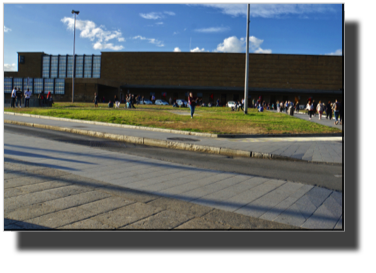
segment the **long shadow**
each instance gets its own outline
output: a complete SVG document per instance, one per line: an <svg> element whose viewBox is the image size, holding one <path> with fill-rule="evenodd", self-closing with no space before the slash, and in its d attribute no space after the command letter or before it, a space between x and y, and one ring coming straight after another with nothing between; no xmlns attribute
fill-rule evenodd
<svg viewBox="0 0 376 273"><path fill-rule="evenodd" d="M71 184L73 183L81 186L90 187L100 188L100 189L113 191L115 190L122 193L127 193L145 195L149 196L151 195L165 197L190 202L200 199L199 201L201 205L213 207L218 206L223 206L229 208L228 210L236 213L236 210L241 208L263 213L267 212L280 214L282 213L286 216L298 216L303 217L307 219L312 216L312 213L308 213L302 212L298 213L281 209L272 208L264 206L225 201L205 199L204 197L189 196L177 194L170 194L153 191L132 189L125 186L118 186L108 183L105 185L101 184L99 185L94 182L87 182L67 179L62 176L58 177L40 174L36 174L25 171L20 171L20 174L26 175L30 177L43 179L44 182L50 180L57 180L60 182L65 182ZM315 215L315 219L319 221L333 221L337 222L338 219L331 217L323 215Z"/></svg>
<svg viewBox="0 0 376 273"><path fill-rule="evenodd" d="M4 149L4 155L20 155L28 157L34 157L44 159L58 160L63 161L75 163L79 163L92 165L96 165L98 164L94 163L83 161L62 158L49 156L38 154L25 152L23 151L15 151L8 149ZM26 147L19 146L21 147L19 148L25 149Z"/></svg>
<svg viewBox="0 0 376 273"><path fill-rule="evenodd" d="M48 230L53 229L48 227L34 224L23 221L16 221L6 218L4 218L4 230L7 231L27 230Z"/></svg>
<svg viewBox="0 0 376 273"><path fill-rule="evenodd" d="M120 161L126 163L135 163L144 165L146 169L147 168L151 166L154 167L165 167L171 169L192 170L198 170L212 173L216 173L219 171L201 169L197 168L187 167L183 165L178 166L176 165L171 165L168 163L159 163L147 162L143 161L143 159L138 160L132 159L127 159L115 157L99 155L94 155L95 157L100 158L104 160L115 160ZM17 145L13 145L3 144L6 145L24 149L28 149L52 152L58 153L62 153L74 155L78 155L82 156L82 153L67 152L63 152L49 149L40 148L26 147ZM14 153L13 155L19 155L23 153L24 152L17 152L17 154ZM5 151L11 151L6 149L5 148L4 153L5 155ZM36 157L41 157L43 158L45 156L38 156ZM29 153L29 155L34 155L30 153ZM13 154L9 154L7 155L11 155ZM87 162L83 162L81 163L85 163ZM94 164L96 163L92 163L90 164Z"/></svg>
<svg viewBox="0 0 376 273"><path fill-rule="evenodd" d="M7 157L4 157L4 162L13 163L18 163L23 162L21 163L29 166L44 167L55 169L58 169L70 171L77 171L77 169L72 168L68 167L60 166L44 163L40 163L23 161L18 161L18 160ZM22 171L18 171L14 170L10 171L13 172L22 173Z"/></svg>

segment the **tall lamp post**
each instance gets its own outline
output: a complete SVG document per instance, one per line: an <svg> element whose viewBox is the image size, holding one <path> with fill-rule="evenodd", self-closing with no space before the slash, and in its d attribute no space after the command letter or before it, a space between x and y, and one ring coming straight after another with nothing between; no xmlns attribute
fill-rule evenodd
<svg viewBox="0 0 376 273"><path fill-rule="evenodd" d="M247 34L246 46L246 58L245 77L244 98L244 113L247 114L248 106L248 79L249 61L249 22L250 8L250 4L247 4L247 10L248 8L247 15L247 31L246 29Z"/></svg>
<svg viewBox="0 0 376 273"><path fill-rule="evenodd" d="M72 14L75 14L74 27L74 34L73 51L73 58L72 67L73 65L72 72L72 103L74 103L74 82L75 66L75 35L76 19L76 15L80 14L79 13L79 11L76 11L72 10Z"/></svg>

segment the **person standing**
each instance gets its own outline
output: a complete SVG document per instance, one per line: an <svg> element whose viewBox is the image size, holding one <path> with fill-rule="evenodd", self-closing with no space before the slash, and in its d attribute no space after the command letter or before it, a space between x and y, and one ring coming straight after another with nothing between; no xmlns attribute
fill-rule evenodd
<svg viewBox="0 0 376 273"><path fill-rule="evenodd" d="M24 108L29 107L29 100L31 96L31 90L30 92L28 87L24 94L25 98L24 107L26 107Z"/></svg>
<svg viewBox="0 0 376 273"><path fill-rule="evenodd" d="M326 115L327 113L326 118L327 119L332 120L332 106L330 101L329 100L326 106Z"/></svg>
<svg viewBox="0 0 376 273"><path fill-rule="evenodd" d="M16 107L19 106L17 107L21 108L21 106L22 92L19 87L16 92L17 99L16 103Z"/></svg>
<svg viewBox="0 0 376 273"><path fill-rule="evenodd" d="M316 109L319 115L319 119L320 121L323 113L323 104L322 106L321 102L320 100L316 107Z"/></svg>
<svg viewBox="0 0 376 273"><path fill-rule="evenodd" d="M94 93L94 100L93 100L95 105L93 106L98 107L98 97L96 93Z"/></svg>
<svg viewBox="0 0 376 273"><path fill-rule="evenodd" d="M191 112L191 118L193 118L193 116L195 108L197 102L197 98L195 96L194 98L192 92L190 92L188 98L188 104L190 108Z"/></svg>
<svg viewBox="0 0 376 273"><path fill-rule="evenodd" d="M15 104L16 96L17 89L15 88L14 87L11 93L11 108L15 108Z"/></svg>
<svg viewBox="0 0 376 273"><path fill-rule="evenodd" d="M172 103L172 98L170 96L169 101L170 106Z"/></svg>
<svg viewBox="0 0 376 273"><path fill-rule="evenodd" d="M338 100L335 100L335 102L333 106L334 112L335 120L334 124L337 125L338 123L339 109L339 105Z"/></svg>
<svg viewBox="0 0 376 273"><path fill-rule="evenodd" d="M306 110L308 110L309 119L310 121L313 113L314 106L313 108L313 103L310 102L312 101L308 101L306 108Z"/></svg>

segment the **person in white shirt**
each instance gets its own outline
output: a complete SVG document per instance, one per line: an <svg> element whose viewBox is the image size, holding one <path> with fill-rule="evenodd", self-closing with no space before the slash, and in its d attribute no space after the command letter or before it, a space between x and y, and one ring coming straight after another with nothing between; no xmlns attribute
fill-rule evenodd
<svg viewBox="0 0 376 273"><path fill-rule="evenodd" d="M29 107L29 100L31 96L31 92L28 87L27 91L24 92L25 100L24 105L25 109L27 107Z"/></svg>
<svg viewBox="0 0 376 273"><path fill-rule="evenodd" d="M15 108L16 90L17 92L16 88L14 88L11 93L11 107L14 108Z"/></svg>

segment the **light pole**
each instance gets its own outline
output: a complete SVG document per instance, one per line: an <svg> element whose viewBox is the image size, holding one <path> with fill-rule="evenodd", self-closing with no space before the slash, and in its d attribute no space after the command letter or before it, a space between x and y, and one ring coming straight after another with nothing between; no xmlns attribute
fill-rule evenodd
<svg viewBox="0 0 376 273"><path fill-rule="evenodd" d="M249 22L250 8L250 4L247 4L247 10L248 8L247 15L247 29L246 33L247 37L246 44L246 58L245 77L244 98L244 113L247 114L248 104L248 80L249 62Z"/></svg>
<svg viewBox="0 0 376 273"><path fill-rule="evenodd" d="M76 19L76 15L80 14L79 13L79 11L76 11L72 10L72 14L75 14L74 25L74 34L73 51L73 58L72 67L73 65L72 72L72 103L74 103L74 82L75 66L75 35Z"/></svg>

